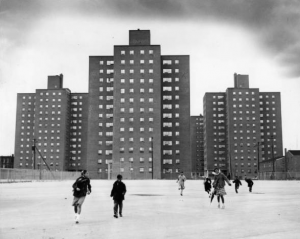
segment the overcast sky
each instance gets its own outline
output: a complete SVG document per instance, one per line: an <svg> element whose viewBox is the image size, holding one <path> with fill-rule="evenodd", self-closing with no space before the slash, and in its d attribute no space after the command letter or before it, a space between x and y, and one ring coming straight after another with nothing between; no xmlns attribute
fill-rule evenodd
<svg viewBox="0 0 300 239"><path fill-rule="evenodd" d="M258 88L263 92L281 92L284 149L300 149L300 30L300 5L298 0L156 0L50 0L0 0L0 155L14 154L14 146L17 93L33 93L36 89L47 88L47 75L64 74L64 87L74 92L88 92L88 57L92 55L113 55L113 45L128 45L129 30L142 29L151 30L151 44L161 45L162 55L190 55L191 91L191 115L198 115L203 112L203 97L206 92L225 92L228 87L233 87L233 73L249 75L251 88Z"/></svg>

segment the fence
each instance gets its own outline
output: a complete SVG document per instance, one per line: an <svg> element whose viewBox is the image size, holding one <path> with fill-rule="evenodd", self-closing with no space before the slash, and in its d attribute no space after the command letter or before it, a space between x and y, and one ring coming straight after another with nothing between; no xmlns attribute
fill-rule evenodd
<svg viewBox="0 0 300 239"><path fill-rule="evenodd" d="M80 176L80 172L52 171L40 170L22 169L10 169L4 168L6 169L0 169L0 182L15 182L36 181L57 180L74 180Z"/></svg>
<svg viewBox="0 0 300 239"><path fill-rule="evenodd" d="M150 172L124 172L118 172L118 173L111 174L109 179L114 179L116 178L116 174L121 174L123 178L123 179L130 180L151 180L152 178L152 173ZM167 172L169 173L161 173L160 176L162 180L177 180L180 173L171 173ZM187 179L191 179L195 180L202 179L203 181L203 173L189 172L184 172L184 176L185 175ZM157 173L154 172L154 176L153 174L155 181L157 178Z"/></svg>
<svg viewBox="0 0 300 239"><path fill-rule="evenodd" d="M300 180L300 172L261 172L263 173L259 173L259 180Z"/></svg>

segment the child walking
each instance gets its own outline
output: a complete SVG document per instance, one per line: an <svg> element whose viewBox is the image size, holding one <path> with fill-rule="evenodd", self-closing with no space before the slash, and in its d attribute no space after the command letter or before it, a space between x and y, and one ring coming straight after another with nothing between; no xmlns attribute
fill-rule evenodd
<svg viewBox="0 0 300 239"><path fill-rule="evenodd" d="M249 192L252 192L252 188L254 183L253 182L250 178L245 177L245 181L247 182L249 188Z"/></svg>
<svg viewBox="0 0 300 239"><path fill-rule="evenodd" d="M239 186L243 184L241 182L238 177L239 176L235 176L235 180L233 182L235 185L235 190L237 194L238 192Z"/></svg>
<svg viewBox="0 0 300 239"><path fill-rule="evenodd" d="M182 190L181 191L180 195L183 196L183 190L185 189L184 182L186 181L186 177L182 174L184 173L182 171L181 173L178 177L177 184L178 182L178 188L179 186L178 190Z"/></svg>
<svg viewBox="0 0 300 239"><path fill-rule="evenodd" d="M222 209L225 209L225 203L224 196L226 195L225 186L225 180L230 187L231 185L231 184L227 177L221 172L219 168L215 168L214 171L215 175L214 179L213 186L215 189L215 193L217 196L218 204L218 208L220 208L220 199L221 197L222 205Z"/></svg>
<svg viewBox="0 0 300 239"><path fill-rule="evenodd" d="M114 203L114 207L113 209L115 218L118 218L118 207L119 209L119 216L122 217L123 217L122 211L123 209L123 200L125 200L126 189L126 185L122 182L122 175L117 175L117 180L113 185L112 191L110 196L113 197Z"/></svg>

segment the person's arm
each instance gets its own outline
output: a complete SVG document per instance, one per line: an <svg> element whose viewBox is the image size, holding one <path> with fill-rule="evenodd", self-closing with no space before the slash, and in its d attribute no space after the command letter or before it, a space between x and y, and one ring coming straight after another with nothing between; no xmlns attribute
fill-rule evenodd
<svg viewBox="0 0 300 239"><path fill-rule="evenodd" d="M125 195L127 191L126 189L126 185L124 183L124 188L123 195Z"/></svg>
<svg viewBox="0 0 300 239"><path fill-rule="evenodd" d="M230 187L231 185L231 184L228 178L223 174L224 179L227 183Z"/></svg>
<svg viewBox="0 0 300 239"><path fill-rule="evenodd" d="M72 186L74 190L79 191L80 191L80 189L77 184L78 182L78 178Z"/></svg>
<svg viewBox="0 0 300 239"><path fill-rule="evenodd" d="M111 189L111 193L110 197L113 197L114 193L115 185L114 183L112 190Z"/></svg>
<svg viewBox="0 0 300 239"><path fill-rule="evenodd" d="M92 189L90 182L90 178L88 181L88 194L92 193L91 192L91 187Z"/></svg>

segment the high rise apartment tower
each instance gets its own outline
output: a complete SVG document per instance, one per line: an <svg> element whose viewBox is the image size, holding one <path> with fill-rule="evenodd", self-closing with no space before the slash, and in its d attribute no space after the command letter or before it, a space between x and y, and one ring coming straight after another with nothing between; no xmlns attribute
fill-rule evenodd
<svg viewBox="0 0 300 239"><path fill-rule="evenodd" d="M87 167L93 177L98 178L107 178L111 173L113 178L118 174L122 174L123 178L140 179L163 178L176 178L179 171L191 171L189 128L190 106L189 81L189 56L162 56L160 45L150 45L150 30L131 30L129 34L129 45L120 45L114 46L114 56L91 56L89 68L89 101Z"/></svg>
<svg viewBox="0 0 300 239"><path fill-rule="evenodd" d="M249 88L249 79L247 75L242 75L234 74L234 88L228 88L225 93L206 93L204 97L204 169L210 171L218 166L224 173L232 175L245 176L245 175L253 177L257 176L258 168L258 162L282 155L282 137L281 114L281 101L279 92L261 92L256 88Z"/></svg>

